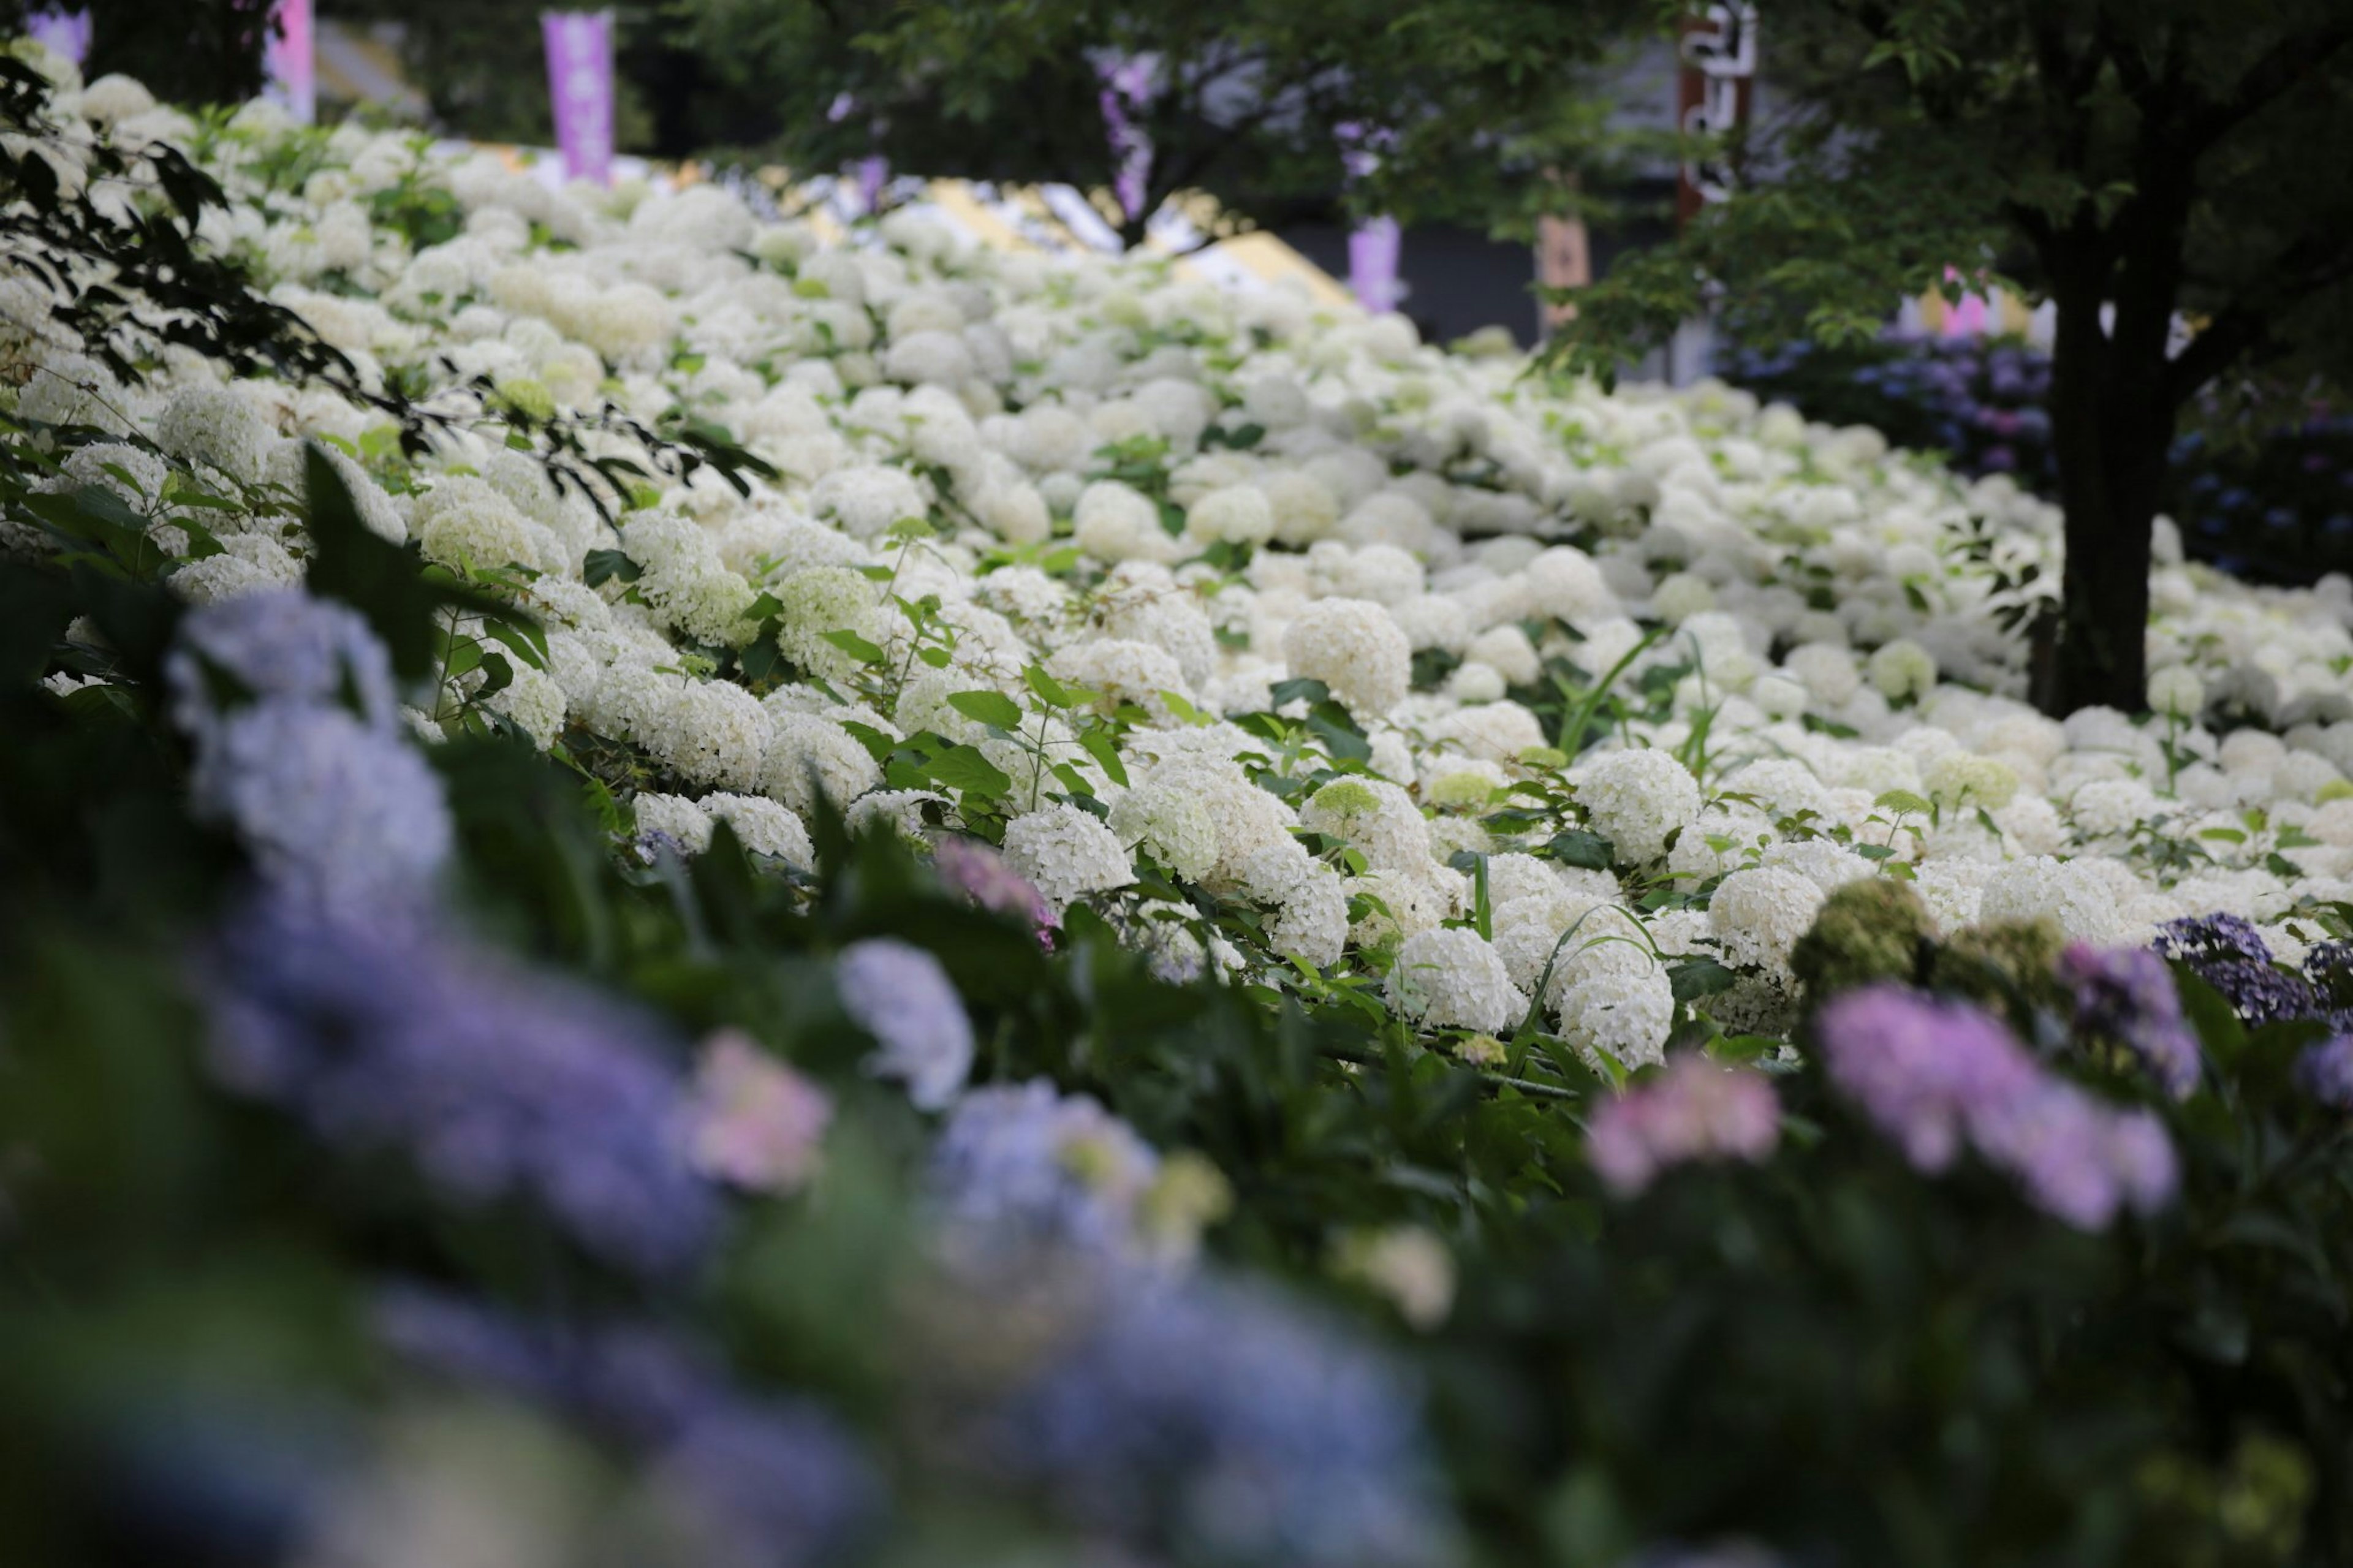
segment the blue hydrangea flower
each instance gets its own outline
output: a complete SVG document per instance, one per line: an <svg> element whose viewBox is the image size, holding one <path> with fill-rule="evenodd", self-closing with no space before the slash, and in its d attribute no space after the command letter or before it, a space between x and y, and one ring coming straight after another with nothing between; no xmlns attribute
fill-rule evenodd
<svg viewBox="0 0 2353 1568"><path fill-rule="evenodd" d="M407 1287L385 1292L376 1306L377 1335L403 1359L428 1373L534 1404L630 1448L669 1496L683 1500L725 1549L723 1561L767 1568L796 1568L840 1562L878 1513L881 1491L875 1475L842 1427L806 1402L747 1393L678 1340L647 1325L622 1323L583 1327L517 1319L447 1294Z"/></svg>
<svg viewBox="0 0 2353 1568"><path fill-rule="evenodd" d="M681 1055L650 1023L611 1000L474 956L414 923L358 924L280 893L253 900L203 950L195 980L209 1013L212 1064L231 1089L283 1106L331 1144L403 1150L446 1196L468 1204L523 1195L541 1205L588 1250L621 1267L653 1276L689 1269L705 1255L718 1227L719 1198L689 1162Z"/></svg>
<svg viewBox="0 0 2353 1568"><path fill-rule="evenodd" d="M1460 1560L1457 1541L1421 1437L1412 1389L1381 1359L1333 1323L1261 1287L1204 1275L1175 1282L1130 1273L1115 1286L1089 1326L1008 1400L990 1425L988 1450L997 1467L1048 1489L1078 1520L1172 1560L1304 1568L1430 1568Z"/></svg>

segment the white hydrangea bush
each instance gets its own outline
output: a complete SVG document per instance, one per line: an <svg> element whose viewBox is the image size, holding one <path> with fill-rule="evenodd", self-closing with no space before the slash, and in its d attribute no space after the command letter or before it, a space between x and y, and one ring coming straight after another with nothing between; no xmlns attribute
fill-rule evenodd
<svg viewBox="0 0 2353 1568"><path fill-rule="evenodd" d="M1909 878L1940 926L2043 916L2087 941L2145 942L2160 921L2225 910L2257 921L2289 952L2309 910L2353 893L2353 582L2259 590L2189 563L2162 526L2152 587L2148 711L2042 716L2027 703L2026 632L2062 569L2059 514L2000 478L1975 481L1713 383L1681 392L1545 381L1512 357L1424 345L1403 319L1213 286L1170 264L982 250L913 211L835 243L711 184L658 193L549 188L486 153L448 153L352 125L310 132L258 106L211 131L112 79L60 99L89 136L188 145L233 198L206 232L375 382L459 411L456 429L412 459L375 412L315 387L234 380L174 350L132 386L45 331L38 288L0 290L11 416L63 430L59 489L102 488L142 522L178 595L199 605L298 581L306 566L303 443L322 444L370 531L504 601L531 635L480 617L451 627L446 667L406 714L428 741L488 725L567 757L612 788L634 854L706 854L719 822L762 858L807 872L818 816L994 841L1054 911L1089 903L1155 952L1285 989L1344 986L1424 1033L1538 1028L1621 1064L1657 1060L1683 1010L1672 975L1704 959L1738 975L1721 1009L1771 1017L1796 944L1831 889L1867 875ZM643 471L627 489L561 487L510 440L502 413L589 419L589 449ZM607 412L650 428L716 431L755 461L735 479L662 462ZM13 524L0 548L50 547Z"/></svg>

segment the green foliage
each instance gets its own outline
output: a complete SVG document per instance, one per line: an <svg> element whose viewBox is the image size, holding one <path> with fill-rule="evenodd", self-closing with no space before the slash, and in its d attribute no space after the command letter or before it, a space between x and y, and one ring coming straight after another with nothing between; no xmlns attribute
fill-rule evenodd
<svg viewBox="0 0 2353 1568"><path fill-rule="evenodd" d="M1358 197L1370 210L1518 229L1576 201L1558 175L1597 163L1613 146L1599 94L1562 89L1600 61L1624 26L1646 8L1631 0L1535 6L1488 0L1293 0L1271 5L1229 0L1187 7L1103 5L1096 0L960 4L910 0L845 8L813 0L682 0L696 50L733 93L772 115L772 153L796 170L825 171L875 152L918 174L1109 187L1117 170L1101 111L1095 61L1106 52L1156 57L1165 90L1134 117L1155 146L1145 211L1174 192L1204 188L1245 220L1271 214L1290 200L1323 197L1344 184L1335 126L1347 122L1390 128L1397 138ZM837 120L830 110L845 92L858 107ZM1141 220L1122 226L1131 244L1141 236Z"/></svg>

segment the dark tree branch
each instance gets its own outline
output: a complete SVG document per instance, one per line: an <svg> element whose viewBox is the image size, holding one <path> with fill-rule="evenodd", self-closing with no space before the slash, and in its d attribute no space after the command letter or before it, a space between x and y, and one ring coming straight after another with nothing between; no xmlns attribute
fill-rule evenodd
<svg viewBox="0 0 2353 1568"><path fill-rule="evenodd" d="M2182 155L2195 158L2242 123L2300 84L2353 41L2353 20L2348 20L2281 40L2241 77L2236 90L2221 102L2211 103L2186 118L2176 147Z"/></svg>

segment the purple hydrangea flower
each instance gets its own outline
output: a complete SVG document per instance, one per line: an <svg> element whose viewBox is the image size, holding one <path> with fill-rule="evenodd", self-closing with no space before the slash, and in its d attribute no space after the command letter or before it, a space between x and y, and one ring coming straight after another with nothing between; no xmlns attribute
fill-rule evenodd
<svg viewBox="0 0 2353 1568"><path fill-rule="evenodd" d="M2308 1016L2316 1011L2316 1000L2311 985L2302 977L2278 969L2260 931L2242 916L2218 913L2202 917L2179 919L2159 925L2157 949L2165 958L2183 963L2223 996L2244 1021L2254 1025Z"/></svg>
<svg viewBox="0 0 2353 1568"><path fill-rule="evenodd" d="M2313 990L2322 1016L2334 1032L2353 1033L2353 940L2339 939L2314 944L2306 952L2303 967L2304 975Z"/></svg>
<svg viewBox="0 0 2353 1568"><path fill-rule="evenodd" d="M1060 916L1039 890L1011 866L999 852L976 839L947 837L934 849L934 867L944 884L982 908L1017 917L1043 938L1060 924Z"/></svg>
<svg viewBox="0 0 2353 1568"><path fill-rule="evenodd" d="M1588 1145L1590 1161L1606 1184L1622 1196L1639 1193L1667 1168L1694 1161L1736 1159L1756 1163L1768 1158L1778 1141L1779 1107L1772 1087L1761 1074L1716 1063L1697 1053L1677 1053L1663 1072L1601 1102L1588 1119Z"/></svg>
<svg viewBox="0 0 2353 1568"><path fill-rule="evenodd" d="M2020 1044L1989 1015L1962 1004L1935 1000L1901 987L1880 985L1852 991L1835 998L1817 1014L1816 1029L1831 1078L1900 1146L1915 1167L1931 1173L1946 1169L1957 1157L1971 1123L2030 1094L2040 1079L2036 1066Z"/></svg>
<svg viewBox="0 0 2353 1568"><path fill-rule="evenodd" d="M2353 1034L2347 1034L2307 1047L2299 1057L2295 1069L2297 1082L2310 1097L2333 1109L2353 1112Z"/></svg>
<svg viewBox="0 0 2353 1568"><path fill-rule="evenodd" d="M585 1425L633 1450L666 1495L683 1501L725 1548L724 1562L782 1568L838 1562L874 1517L881 1499L876 1477L837 1423L805 1403L747 1394L676 1340L654 1329L628 1323L582 1328L518 1320L454 1297L418 1289L399 1289L384 1294L375 1314L378 1336L403 1359L432 1373L526 1400Z"/></svg>
<svg viewBox="0 0 2353 1568"><path fill-rule="evenodd" d="M962 1089L969 1074L976 1048L971 1026L956 990L937 959L925 950L892 937L856 942L844 949L836 961L835 985L844 1009L881 1047L868 1060L871 1072L905 1081L910 1100L921 1110L943 1110Z"/></svg>
<svg viewBox="0 0 2353 1568"><path fill-rule="evenodd" d="M2167 1093L2178 1100L2187 1098L2196 1089L2202 1059L2199 1041L2186 1021L2173 973L2162 957L2150 948L2103 950L2077 942L2063 951L2059 964L2060 977L2074 991L2076 1029L2116 1040L2129 1047Z"/></svg>
<svg viewBox="0 0 2353 1568"><path fill-rule="evenodd" d="M691 1164L682 1079L669 1043L649 1022L607 998L478 958L414 923L364 926L280 894L254 900L206 944L194 979L210 1015L211 1061L231 1089L284 1107L331 1144L403 1150L442 1193L464 1203L525 1195L536 1201L592 1253L649 1276L691 1268L712 1244L720 1211L715 1191Z"/></svg>
<svg viewBox="0 0 2353 1568"><path fill-rule="evenodd" d="M2112 1109L2044 1068L1995 1019L1971 1005L1930 998L1901 987L1883 984L1847 993L1826 1005L1815 1018L1816 1036L1831 1079L1925 1172L1947 1168L1965 1141L1990 1163L2020 1182L2036 1205L2080 1229L2101 1230L2125 1207L2147 1215L2171 1201L2179 1178L2174 1152L2163 1125L2146 1111Z"/></svg>
<svg viewBox="0 0 2353 1568"><path fill-rule="evenodd" d="M1434 1480L1409 1385L1337 1325L1263 1288L1205 1275L1176 1281L1122 1275L1076 1336L1008 1397L984 1427L985 1452L997 1467L1047 1489L1086 1525L1113 1532L1155 1559L1309 1568L1419 1568L1458 1561L1455 1532Z"/></svg>

